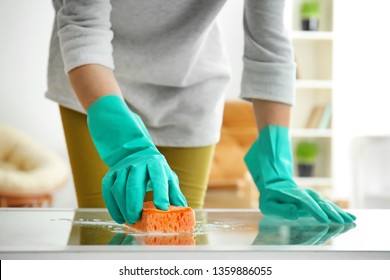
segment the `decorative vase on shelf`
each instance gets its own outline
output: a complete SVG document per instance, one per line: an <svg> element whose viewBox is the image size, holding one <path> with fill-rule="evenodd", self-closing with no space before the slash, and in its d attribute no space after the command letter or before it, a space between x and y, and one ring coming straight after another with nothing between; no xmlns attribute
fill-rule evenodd
<svg viewBox="0 0 390 280"><path fill-rule="evenodd" d="M302 28L302 30L307 31L318 31L319 25L320 8L319 1L317 0L304 0L301 5L300 9L300 13Z"/></svg>
<svg viewBox="0 0 390 280"><path fill-rule="evenodd" d="M301 177L312 177L314 172L314 168L317 157L318 149L317 144L312 142L306 141L302 141L297 144L296 149L296 156L298 167L298 175Z"/></svg>

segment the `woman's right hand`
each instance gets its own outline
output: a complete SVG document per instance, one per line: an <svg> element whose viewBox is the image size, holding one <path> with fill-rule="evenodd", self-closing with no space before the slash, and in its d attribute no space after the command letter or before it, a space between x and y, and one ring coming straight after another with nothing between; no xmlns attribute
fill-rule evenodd
<svg viewBox="0 0 390 280"><path fill-rule="evenodd" d="M103 180L102 194L111 217L118 223L124 223L133 224L139 220L141 216L144 198L147 191L153 191L154 203L156 207L162 210L167 210L169 205L182 206L187 206L186 199L180 190L178 177L169 166L164 156L158 151L139 116L129 110L123 99L116 95L107 95L97 99L89 106L87 113L89 130L94 144L101 158L110 168Z"/></svg>

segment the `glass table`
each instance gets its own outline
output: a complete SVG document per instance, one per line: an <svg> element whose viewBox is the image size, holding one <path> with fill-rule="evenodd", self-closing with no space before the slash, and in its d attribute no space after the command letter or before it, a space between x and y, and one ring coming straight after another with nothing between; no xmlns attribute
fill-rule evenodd
<svg viewBox="0 0 390 280"><path fill-rule="evenodd" d="M42 208L38 209L16 208L2 208L0 212L0 259L203 259L356 259L390 259L390 210L350 210L358 217L355 223L345 225L329 224L322 224L311 218L303 218L293 221L263 216L258 210L246 209L214 209L196 210L196 229L192 232L173 234L153 234L137 233L125 226L116 224L105 209L62 209Z"/></svg>

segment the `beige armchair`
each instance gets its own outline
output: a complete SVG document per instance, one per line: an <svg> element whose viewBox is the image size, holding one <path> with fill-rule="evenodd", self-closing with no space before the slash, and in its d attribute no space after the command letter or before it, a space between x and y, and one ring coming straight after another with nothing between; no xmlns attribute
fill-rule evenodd
<svg viewBox="0 0 390 280"><path fill-rule="evenodd" d="M58 189L64 186L68 178L68 172L67 167L63 161L55 154L37 144L33 139L11 127L0 124L0 207L30 207L47 205L50 206L52 201L52 193Z"/></svg>

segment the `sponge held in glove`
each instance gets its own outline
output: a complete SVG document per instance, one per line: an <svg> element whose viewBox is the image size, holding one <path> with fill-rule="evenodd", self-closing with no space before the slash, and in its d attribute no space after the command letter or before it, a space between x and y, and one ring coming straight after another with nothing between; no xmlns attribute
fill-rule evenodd
<svg viewBox="0 0 390 280"><path fill-rule="evenodd" d="M152 233L154 232L165 233L192 232L195 228L195 215L193 209L189 207L183 207L170 205L167 211L160 210L155 207L153 201L149 201L144 203L141 219L133 225L125 224L131 228L141 232Z"/></svg>

